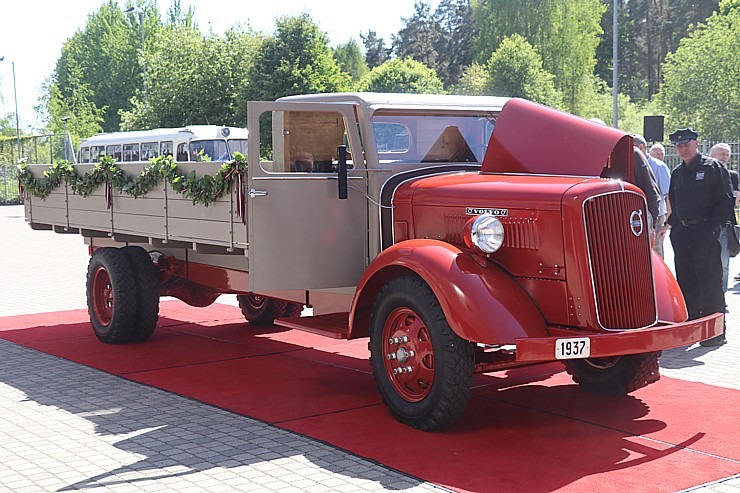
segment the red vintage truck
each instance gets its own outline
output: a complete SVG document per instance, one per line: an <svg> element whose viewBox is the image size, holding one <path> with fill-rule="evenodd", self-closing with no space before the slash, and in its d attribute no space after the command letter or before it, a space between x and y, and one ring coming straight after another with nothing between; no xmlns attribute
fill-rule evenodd
<svg viewBox="0 0 740 493"><path fill-rule="evenodd" d="M421 430L438 430L456 421L468 403L473 373L560 360L576 382L594 393L625 394L658 380L660 350L688 345L722 333L723 313L689 321L682 294L669 268L651 250L651 227L643 194L632 183L633 140L630 135L525 100L487 97L346 93L286 97L274 102L248 102L249 158L238 163L168 163L179 172L141 192L148 165L117 163L103 180L93 164L74 165L74 174L50 184L53 173L49 165L29 165L21 169L27 221L32 228L82 235L91 249L86 291L94 334L105 344L147 341L156 330L159 296L174 296L194 306L206 306L225 293L236 294L245 317L253 325L276 325L346 339L368 337L372 372L385 404L396 419ZM204 204L182 193L184 179L196 188L218 176L223 186Z"/></svg>

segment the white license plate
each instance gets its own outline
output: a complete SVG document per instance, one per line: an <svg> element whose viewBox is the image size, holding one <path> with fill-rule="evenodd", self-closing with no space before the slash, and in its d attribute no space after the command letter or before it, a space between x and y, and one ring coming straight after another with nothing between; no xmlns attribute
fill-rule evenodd
<svg viewBox="0 0 740 493"><path fill-rule="evenodd" d="M555 354L556 359L567 359L586 358L590 357L590 338L567 338L563 339L556 339Z"/></svg>

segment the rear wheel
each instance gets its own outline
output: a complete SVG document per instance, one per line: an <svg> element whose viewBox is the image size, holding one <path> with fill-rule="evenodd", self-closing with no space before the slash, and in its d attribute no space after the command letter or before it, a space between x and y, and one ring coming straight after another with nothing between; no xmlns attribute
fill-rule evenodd
<svg viewBox="0 0 740 493"><path fill-rule="evenodd" d="M86 285L88 310L94 331L99 340L105 343L114 344L127 343L136 341L137 301L136 280L127 255L121 250L114 248L101 248L94 252L89 262Z"/></svg>
<svg viewBox="0 0 740 493"><path fill-rule="evenodd" d="M373 374L384 402L396 419L415 428L429 431L443 428L453 423L464 411L470 396L474 362L472 344L459 337L452 331L434 294L427 284L418 278L404 277L389 282L381 291L372 312L369 348Z"/></svg>
<svg viewBox="0 0 740 493"><path fill-rule="evenodd" d="M660 352L646 353L614 357L573 360L564 362L567 371L572 377L574 381L590 392L609 395L624 395L643 387L660 379L659 368L659 360Z"/></svg>
<svg viewBox="0 0 740 493"><path fill-rule="evenodd" d="M288 302L259 295L250 293L250 294L237 296L240 308L247 321L252 325L259 326L267 326L272 325L275 319L283 316L288 305Z"/></svg>
<svg viewBox="0 0 740 493"><path fill-rule="evenodd" d="M159 305L159 274L146 250L137 246L127 246L122 248L132 267L136 284L138 311L136 325L136 331L131 342L144 342L152 336L156 327Z"/></svg>

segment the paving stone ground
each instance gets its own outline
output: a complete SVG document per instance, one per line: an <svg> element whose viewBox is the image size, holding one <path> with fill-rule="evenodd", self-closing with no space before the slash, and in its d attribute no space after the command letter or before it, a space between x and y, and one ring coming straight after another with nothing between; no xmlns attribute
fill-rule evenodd
<svg viewBox="0 0 740 493"><path fill-rule="evenodd" d="M0 340L0 493L75 491L98 492L280 492L439 492L448 490L390 469L328 445L243 416L4 341ZM86 308L84 281L88 260L87 249L80 236L32 230L24 223L22 206L0 206L0 317ZM740 283L733 282L728 296L728 344L718 348L687 347L664 352L661 363L662 375L740 390L740 325L733 315L740 312ZM697 493L740 493L740 474L687 490ZM731 262L731 276L740 272L740 260ZM740 421L740 410L723 410L736 413ZM228 298L223 301L232 305L235 300Z"/></svg>

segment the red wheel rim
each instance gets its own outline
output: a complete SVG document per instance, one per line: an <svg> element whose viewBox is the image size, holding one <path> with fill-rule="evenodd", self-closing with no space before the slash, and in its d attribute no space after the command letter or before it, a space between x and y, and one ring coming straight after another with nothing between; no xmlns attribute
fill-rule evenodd
<svg viewBox="0 0 740 493"><path fill-rule="evenodd" d="M114 307L113 290L109 275L106 269L99 265L94 272L92 283L92 301L94 314L98 321L104 325L108 325L111 321Z"/></svg>
<svg viewBox="0 0 740 493"><path fill-rule="evenodd" d="M435 368L434 353L430 333L424 322L416 312L406 307L401 307L392 311L384 323L382 353L386 373L395 391L405 400L409 402L418 402L426 398L430 392L434 380Z"/></svg>

